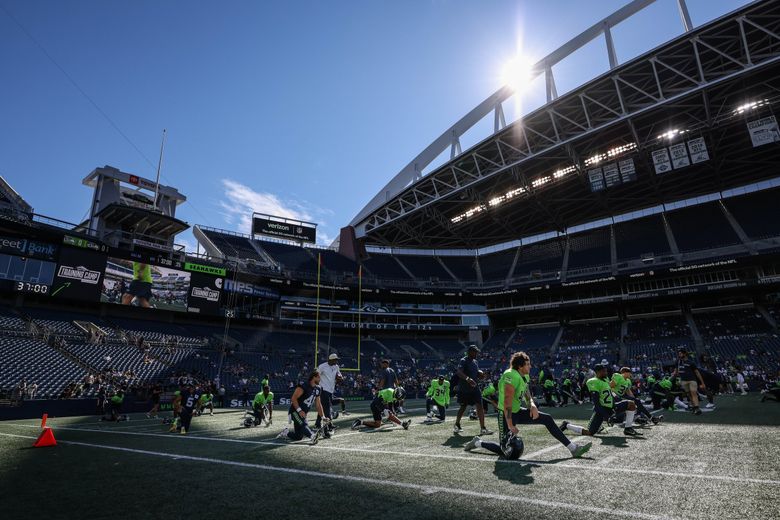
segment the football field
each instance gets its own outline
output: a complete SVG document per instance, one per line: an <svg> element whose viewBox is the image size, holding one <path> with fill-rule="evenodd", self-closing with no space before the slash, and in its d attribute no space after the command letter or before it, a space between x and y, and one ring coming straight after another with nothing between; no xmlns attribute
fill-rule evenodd
<svg viewBox="0 0 780 520"><path fill-rule="evenodd" d="M452 435L454 407L450 407L446 424L424 424L424 402L407 402L413 423L408 431L393 427L356 432L348 427L354 418L367 416L368 403L349 403L351 416L338 418L336 435L314 446L274 439L288 418L278 409L273 426L247 429L240 425L243 412L222 410L214 415L194 418L189 435L167 434L167 426L138 414L130 422L100 423L96 417L50 418L59 446L34 449L30 447L40 430L40 420L0 422L0 483L4 519L32 518L41 514L53 518L281 518L331 517L434 518L636 518L661 519L718 518L763 519L780 518L780 404L760 402L757 393L744 397L721 396L716 411L697 417L682 412L668 412L662 425L640 429L643 438L626 438L617 426L593 440L593 449L582 459L575 459L540 426L520 426L526 449L520 461L503 461L484 450L465 452L462 446L478 432L478 422L463 419L464 434ZM589 404L549 410L555 417L583 424L591 413ZM488 425L495 430L496 416L488 417Z"/></svg>

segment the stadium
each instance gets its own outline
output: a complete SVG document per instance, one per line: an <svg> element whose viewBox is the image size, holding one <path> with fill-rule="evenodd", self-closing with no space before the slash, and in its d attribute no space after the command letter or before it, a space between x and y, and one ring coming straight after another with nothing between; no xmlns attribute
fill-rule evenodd
<svg viewBox="0 0 780 520"><path fill-rule="evenodd" d="M685 0L677 0L679 36L627 61L619 63L611 30L650 7L654 0L632 0L526 68L527 79L543 83L545 103L509 123L504 112L514 93L508 85L491 94L411 159L341 230L330 246L317 245L317 223L254 212L250 235L183 220L176 214L186 191L114 166L86 166L81 188L94 194L85 220L67 223L51 208L39 214L5 178L0 177L0 444L4 518L28 518L41 512L56 518L185 518L314 515L331 519L348 515L485 518L508 514L560 519L592 515L642 519L780 518L780 445L777 441L780 411L780 127L773 112L780 102L780 0L758 0L694 27ZM603 41L611 70L558 95L554 67L593 41ZM466 149L460 138L487 119L493 131ZM177 244L177 237L189 229L198 242L194 252Z"/></svg>

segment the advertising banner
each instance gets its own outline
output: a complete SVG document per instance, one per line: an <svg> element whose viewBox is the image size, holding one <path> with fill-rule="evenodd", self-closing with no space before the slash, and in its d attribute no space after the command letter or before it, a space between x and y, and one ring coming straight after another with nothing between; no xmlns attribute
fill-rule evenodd
<svg viewBox="0 0 780 520"><path fill-rule="evenodd" d="M252 233L285 238L293 240L312 243L316 242L316 228L278 221L258 216L253 217Z"/></svg>
<svg viewBox="0 0 780 520"><path fill-rule="evenodd" d="M189 293L187 303L187 311L196 313L216 315L220 315L220 304L224 279L197 272L191 272Z"/></svg>
<svg viewBox="0 0 780 520"><path fill-rule="evenodd" d="M101 284L106 263L106 256L102 254L89 249L62 247L51 294L52 297L96 302L99 298Z"/></svg>

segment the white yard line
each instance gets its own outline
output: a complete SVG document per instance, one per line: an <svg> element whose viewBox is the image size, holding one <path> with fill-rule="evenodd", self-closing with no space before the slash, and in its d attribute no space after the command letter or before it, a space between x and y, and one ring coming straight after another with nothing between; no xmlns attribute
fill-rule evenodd
<svg viewBox="0 0 780 520"><path fill-rule="evenodd" d="M510 464L532 464L541 467L557 469L572 469L592 471L594 465L539 461L530 461L526 460L510 461L493 457L487 457L463 455L454 455L370 449L335 446L330 445L326 442L311 446L303 442L291 443L283 440L274 442L257 440L221 438L192 435L162 434L122 431L100 430L92 430L80 428L57 427L56 430L65 430L135 436L156 437L185 440L192 439L203 441L276 446L305 446L311 449L320 449L360 453L394 455L418 458L427 458L457 460L473 462L480 461L484 462ZM675 472L655 470L615 467L600 467L599 471L623 473L634 475L641 474L680 478L686 478L755 484L780 485L780 480L747 478L743 477ZM32 425L6 424L8 426L31 428L40 428Z"/></svg>
<svg viewBox="0 0 780 520"><path fill-rule="evenodd" d="M623 510L603 508L570 503L528 498L516 495L506 495L439 486L425 485L364 477L351 475L344 475L308 470L226 460L120 447L73 441L59 441L62 444L117 451L172 459L223 465L311 477L329 479L372 485L385 489L391 487L413 490L425 494L443 493L474 498L516 502L538 506L623 517L653 520L668 520L674 517ZM35 437L1 433L0 435L28 439L34 439Z"/></svg>
<svg viewBox="0 0 780 520"><path fill-rule="evenodd" d="M544 448L528 454L524 454L524 459L531 460L538 456L560 448L564 449L567 448L560 443L558 441L557 443L546 448ZM573 442L577 442L584 439L584 437L577 437L569 440Z"/></svg>

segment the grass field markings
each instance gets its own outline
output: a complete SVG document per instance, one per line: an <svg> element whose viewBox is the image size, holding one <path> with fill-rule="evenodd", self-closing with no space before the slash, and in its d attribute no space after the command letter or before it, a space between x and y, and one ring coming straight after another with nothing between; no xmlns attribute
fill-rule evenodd
<svg viewBox="0 0 780 520"><path fill-rule="evenodd" d="M565 448L562 444L558 442L555 444L550 446L536 451L525 455L526 459L533 459L541 455L555 450L559 448ZM570 439L573 442L578 442L584 439L584 437L577 437Z"/></svg>
<svg viewBox="0 0 780 520"><path fill-rule="evenodd" d="M309 470L227 460L154 451L73 441L58 441L62 444L83 447L117 451L170 459L180 461L182 460L212 464L218 464L243 468L305 476L324 479L328 479L372 485L385 489L392 487L416 491L428 495L439 493L483 499L517 502L537 506L631 518L654 520L675 520L676 517L650 514L626 510L610 509L571 503L529 498L515 495L506 495L439 486L434 486L365 477L353 475L345 475ZM25 436L0 432L0 436L30 439L35 439L35 436Z"/></svg>
<svg viewBox="0 0 780 520"><path fill-rule="evenodd" d="M608 456L602 459L600 459L595 463L598 465L603 466L607 466L611 464L613 462L619 458L615 455L611 455L613 456Z"/></svg>
<svg viewBox="0 0 780 520"><path fill-rule="evenodd" d="M515 461L511 461L489 457L469 456L386 450L380 450L334 446L319 444L315 446L309 446L307 441L293 442L279 441L275 442L269 441L206 437L194 435L161 434L121 431L76 429L75 431L118 434L122 435L159 437L171 439L193 439L206 441L275 446L304 446L310 449L320 449L361 453L406 456L418 458L427 458L486 462L508 464L532 464L547 468L562 469L592 470L592 464L578 464L532 460L528 457ZM751 484L780 485L780 480L764 479L718 475L688 473L654 470L613 467L601 467L600 470L635 475L639 474L680 478L687 478ZM32 425L9 425L18 427L39 428ZM75 429L60 426L59 430L73 430Z"/></svg>

